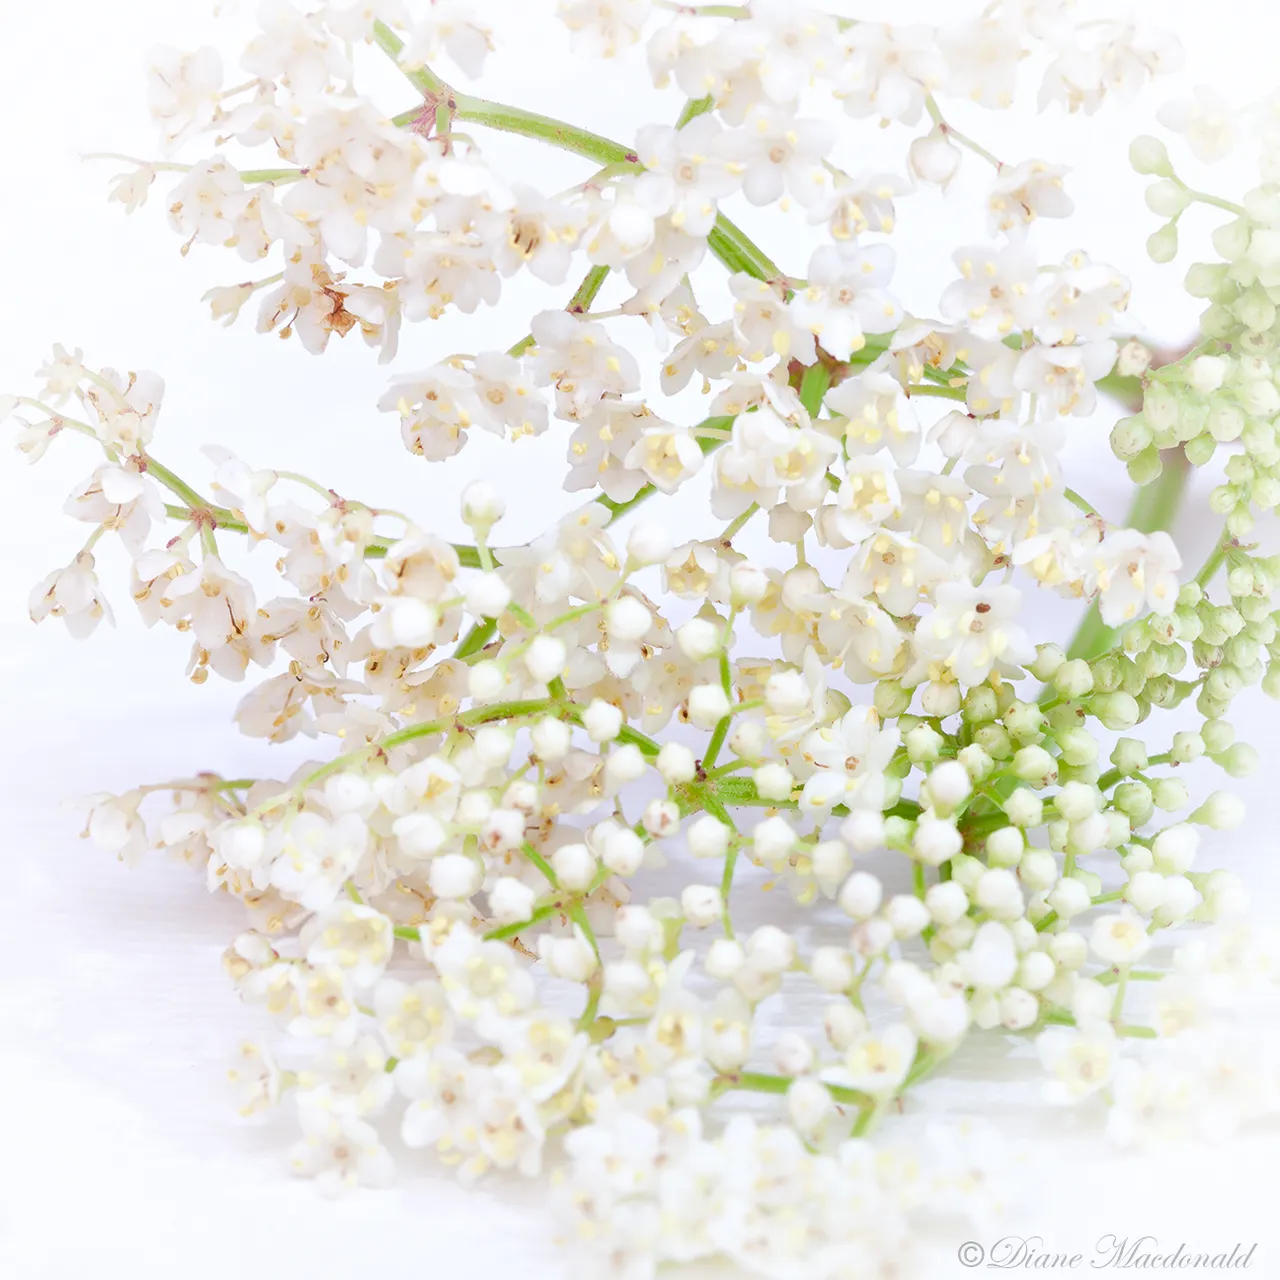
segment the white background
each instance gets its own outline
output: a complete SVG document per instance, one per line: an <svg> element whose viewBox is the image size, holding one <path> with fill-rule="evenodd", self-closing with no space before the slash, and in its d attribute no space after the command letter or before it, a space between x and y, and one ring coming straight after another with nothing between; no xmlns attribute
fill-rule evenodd
<svg viewBox="0 0 1280 1280"><path fill-rule="evenodd" d="M85 531L59 513L63 494L93 466L88 445L68 437L33 471L7 449L0 454L0 704L5 714L0 785L6 906L0 943L0 1278L62 1280L94 1268L98 1275L203 1280L248 1273L315 1279L403 1270L455 1277L558 1277L564 1267L525 1191L501 1184L466 1194L445 1178L417 1168L395 1190L324 1202L281 1168L288 1127L236 1127L221 1082L229 1048L257 1026L229 992L218 956L241 922L233 904L208 897L195 876L154 859L130 873L76 838L80 823L67 798L212 767L228 774L286 771L306 748L267 750L236 735L229 716L241 689L186 684L181 636L146 632L132 615L121 561L104 551L99 560L120 624L76 645L55 622L36 630L25 618L29 586L76 551ZM205 7L163 0L26 4L4 0L0 20L7 55L0 105L6 184L0 215L5 260L0 389L26 392L54 340L83 348L90 363L157 369L169 384L154 452L182 474L203 480L199 445L217 440L259 466L294 466L376 504L415 510L442 532L460 534L453 507L465 480L487 473L507 488L511 510L502 541L520 543L541 530L558 494L562 447L549 438L520 449L474 444L448 468L431 467L404 454L393 422L372 407L388 375L354 336L319 358L253 330L250 314L230 331L212 326L199 299L205 288L258 274L227 254L196 250L184 260L164 222L163 185L132 219L103 201L112 162L81 163L79 153L101 149L154 156L141 66L147 45L217 43L232 56L239 13L217 24ZM933 1115L975 1105L1008 1117L1046 1191L1010 1219L1007 1231L1043 1234L1050 1246L1084 1252L1101 1233L1156 1234L1204 1248L1260 1240L1255 1274L1280 1274L1280 1233L1269 1196L1273 1135L1147 1161L1118 1161L1071 1137L1072 1117L1041 1119L1022 1065L972 1056L962 1063L972 1082L928 1087L922 1097ZM1047 227L1043 244L1058 251L1080 244L1134 276L1136 325L1173 342L1189 334L1196 314L1176 290L1184 266L1154 269L1141 250L1155 224L1124 161L1125 146L1171 89L1162 85L1134 108L1111 108L1090 122L1024 113L1014 121L958 111L954 120L1012 161L1032 154L1072 162L1080 217L1069 232ZM638 64L562 74L567 38L543 1L478 5L495 27L512 18L480 90L626 138L639 120L672 118L676 99L654 93ZM1271 4L1164 2L1137 8L1184 35L1189 73L1241 103L1271 90L1280 21ZM1264 756L1263 775L1241 786L1252 807L1245 829L1210 841L1204 865L1231 865L1248 876L1269 916L1280 905L1274 767L1280 732L1272 706L1259 702L1235 720ZM560 305L565 292L512 288L513 308L408 331L398 371L454 351L506 346L524 331L532 307ZM980 234L976 221L936 237L936 208L927 202L903 223L903 297L927 315L958 236ZM1124 477L1108 462L1103 419L1077 427L1071 457L1090 466L1087 493L1107 515L1124 510ZM554 191L586 176L582 163L505 137L490 147L517 175ZM1213 534L1193 509L1179 531L1195 564ZM380 71L392 111L413 100L393 75ZM692 533L713 529L692 495L681 504ZM1205 179L1232 196L1243 180L1230 164ZM866 144L887 159L905 149L906 132ZM780 265L801 274L806 255L786 241ZM747 228L767 234L770 220L747 214ZM1063 605L1036 603L1049 616L1067 618ZM1189 215L1200 236L1215 222ZM940 1263L937 1277L965 1273Z"/></svg>

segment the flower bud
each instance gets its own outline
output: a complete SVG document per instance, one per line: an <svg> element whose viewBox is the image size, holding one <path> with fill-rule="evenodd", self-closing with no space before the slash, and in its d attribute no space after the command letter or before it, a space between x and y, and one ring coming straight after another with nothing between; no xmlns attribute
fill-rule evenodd
<svg viewBox="0 0 1280 1280"><path fill-rule="evenodd" d="M753 778L758 794L764 799L786 801L790 799L794 785L794 776L784 763L774 761L765 764L754 771Z"/></svg>
<svg viewBox="0 0 1280 1280"><path fill-rule="evenodd" d="M1189 206L1191 199L1185 187L1170 178L1153 183L1145 192L1145 201L1149 209L1160 217L1169 218L1176 218Z"/></svg>
<svg viewBox="0 0 1280 1280"><path fill-rule="evenodd" d="M853 872L841 887L837 900L841 910L854 919L867 919L879 909L883 892L880 881L868 872Z"/></svg>
<svg viewBox="0 0 1280 1280"><path fill-rule="evenodd" d="M946 188L959 166L961 158L960 151L948 138L941 128L935 126L929 133L913 140L909 147L908 162L912 172L921 181Z"/></svg>
<svg viewBox="0 0 1280 1280"><path fill-rule="evenodd" d="M666 526L656 521L641 521L632 527L627 540L627 557L629 562L639 567L662 563L670 557L674 544Z"/></svg>
<svg viewBox="0 0 1280 1280"><path fill-rule="evenodd" d="M706 927L717 922L721 918L723 907L720 891L711 885L687 885L682 892L680 901L682 913L687 921L696 928Z"/></svg>
<svg viewBox="0 0 1280 1280"><path fill-rule="evenodd" d="M1157 264L1164 264L1170 262L1176 257L1178 249L1178 237L1176 225L1170 221L1148 237L1146 246L1149 257Z"/></svg>
<svg viewBox="0 0 1280 1280"><path fill-rule="evenodd" d="M769 579L764 571L748 564L740 563L731 568L729 576L730 596L731 603L736 607L750 607L759 603L769 589Z"/></svg>
<svg viewBox="0 0 1280 1280"><path fill-rule="evenodd" d="M685 745L669 741L661 749L656 759L656 765L660 774L669 785L676 785L689 782L696 776L696 762L693 752Z"/></svg>
<svg viewBox="0 0 1280 1280"><path fill-rule="evenodd" d="M567 650L564 642L557 637L548 635L537 635L531 642L523 657L526 668L534 679L544 684L549 683L563 673L567 659Z"/></svg>
<svg viewBox="0 0 1280 1280"><path fill-rule="evenodd" d="M704 814L692 823L688 829L686 837L690 853L696 858L723 858L727 852L731 833L730 828L710 814Z"/></svg>
<svg viewBox="0 0 1280 1280"><path fill-rule="evenodd" d="M1140 135L1131 142L1129 150L1129 159L1132 167L1139 174L1169 178L1174 174L1165 144L1155 137L1148 135Z"/></svg>
<svg viewBox="0 0 1280 1280"><path fill-rule="evenodd" d="M1238 827L1245 817L1244 803L1232 793L1218 791L1211 794L1200 807L1191 814L1189 821L1199 823L1215 830L1232 830Z"/></svg>
<svg viewBox="0 0 1280 1280"><path fill-rule="evenodd" d="M485 532L501 519L505 511L505 504L493 486L484 481L474 481L464 489L461 500L461 511L464 522L478 533Z"/></svg>
<svg viewBox="0 0 1280 1280"><path fill-rule="evenodd" d="M710 730L730 712L729 698L718 684L695 685L690 691L687 704L690 721L698 728Z"/></svg>
<svg viewBox="0 0 1280 1280"><path fill-rule="evenodd" d="M696 617L691 619L676 631L676 640L681 652L693 662L705 661L720 652L721 648L722 627L703 617Z"/></svg>

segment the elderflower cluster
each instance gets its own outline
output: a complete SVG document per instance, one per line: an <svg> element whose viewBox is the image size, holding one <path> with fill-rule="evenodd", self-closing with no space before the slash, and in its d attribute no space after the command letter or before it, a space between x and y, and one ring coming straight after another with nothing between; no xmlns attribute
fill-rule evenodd
<svg viewBox="0 0 1280 1280"><path fill-rule="evenodd" d="M182 242L224 246L270 274L208 295L227 324L258 293L258 326L320 352L355 329L390 362L401 326L493 306L520 272L553 287L586 272L511 345L396 373L379 403L418 459L450 459L474 429L564 457L563 490L582 497L527 546L503 544L504 495L477 481L459 499L473 542L453 545L417 519L211 447L204 486L181 479L152 452L165 388L156 373L118 372L57 346L35 391L0 403L31 461L69 431L99 446L100 459L65 508L91 530L81 552L34 588L30 613L84 635L113 616L93 548L114 534L132 561L129 590L144 620L189 636L188 678L247 682L235 719L248 737L316 740L316 758L283 780L205 774L93 799L86 833L124 860L172 851L248 913L224 960L239 993L278 1021L279 1043L243 1046L230 1075L244 1114L288 1104L301 1126L291 1166L333 1188L391 1177L391 1135L472 1181L495 1169L543 1179L589 1273L649 1277L660 1264L721 1257L758 1276L904 1275L921 1209L983 1214L994 1160L984 1142L945 1132L927 1157L892 1144L893 1119L969 1036L1033 1037L1052 1104L1106 1097L1118 1140L1214 1131L1280 1110L1280 1047L1250 1039L1231 1020L1240 1000L1280 994L1267 940L1247 929L1240 878L1197 862L1202 833L1238 827L1242 806L1189 767L1202 758L1236 778L1258 763L1226 717L1248 685L1280 695L1279 560L1252 539L1280 499L1280 144L1264 135L1260 184L1239 204L1189 188L1156 138L1132 144L1161 227L1150 253L1173 258L1179 218L1195 205L1229 214L1186 289L1208 303L1192 350L1153 353L1126 328L1127 277L1081 250L1046 259L1035 224L1073 213L1067 170L1035 155L1001 161L946 120L949 100L1010 108L1020 61L1040 67L1039 106L1091 113L1176 65L1174 42L1111 17L1074 24L1053 0L1005 0L942 28L851 21L784 0L685 8L646 0L563 0L558 11L581 56L643 52L656 85L677 85L684 107L621 142L459 90L437 68L475 77L497 37L464 0L308 5L272 0L239 62L249 81L227 91L217 51L157 54L150 97L166 160L138 161L111 194L136 209L161 174L177 174L165 210ZM961 164L987 168L984 243L958 245L933 298L895 293L895 204L945 192ZM1137 487L1129 518L1105 519L1062 457L1104 396L1129 404L1110 441ZM575 152L595 171L559 195L503 179L481 148L486 126ZM1189 569L1167 529L1192 469L1223 470L1209 502L1224 526L1205 565ZM772 204L821 236L809 260L775 263L732 218ZM1075 639L1033 635L1027 598L1042 588L1089 604ZM389 56L409 80L401 115L355 90L362 56ZM709 529L678 529L646 508L696 482L708 492ZM1222 145L1212 102L1161 114L1199 156ZM845 169L866 130L903 134L900 172ZM282 585L266 600L234 563L263 543ZM779 1011L807 997L819 1018L778 1032ZM1199 727L1167 730L1157 713L1186 703ZM753 556L734 543L748 525L767 535ZM770 922L740 923L765 888ZM1170 961L1163 933L1193 929ZM727 272L728 306L702 284Z"/></svg>

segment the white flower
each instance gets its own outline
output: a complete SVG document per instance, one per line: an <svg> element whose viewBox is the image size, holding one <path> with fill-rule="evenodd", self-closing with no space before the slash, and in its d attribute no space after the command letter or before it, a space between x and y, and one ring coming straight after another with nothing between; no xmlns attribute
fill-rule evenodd
<svg viewBox="0 0 1280 1280"><path fill-rule="evenodd" d="M308 962L318 967L333 965L347 972L356 987L369 987L379 978L391 959L394 941L392 920L373 908L345 900L340 900L319 913L304 927L300 939Z"/></svg>
<svg viewBox="0 0 1280 1280"><path fill-rule="evenodd" d="M633 356L613 342L601 324L580 318L564 311L544 311L533 317L531 330L536 342L534 362L539 380L556 386L557 415L577 421L604 395L620 395L636 390L639 384L639 370Z"/></svg>
<svg viewBox="0 0 1280 1280"><path fill-rule="evenodd" d="M846 112L858 118L872 116L913 125L919 118L926 94L938 87L945 77L947 64L938 46L937 31L923 26L891 26L859 21L850 26L843 36L845 57L839 68L836 96L844 101Z"/></svg>
<svg viewBox="0 0 1280 1280"><path fill-rule="evenodd" d="M917 628L913 641L919 652L944 664L965 687L980 684L995 667L1009 673L1033 658L1034 651L1024 630L1016 621L1021 605L1021 593L1013 586L999 586L989 589L974 587L964 583L950 581L939 583L935 590L935 609Z"/></svg>
<svg viewBox="0 0 1280 1280"><path fill-rule="evenodd" d="M1093 411L1097 403L1096 382L1110 372L1115 363L1117 348L1114 341L1105 339L1078 346L1053 346L1035 345L1024 350L1018 358L1013 378L1015 387L1036 396L1039 416L1046 418L1067 414L1085 416Z"/></svg>
<svg viewBox="0 0 1280 1280"><path fill-rule="evenodd" d="M826 197L832 187L832 179L823 162L835 143L835 130L827 121L797 119L786 110L769 103L759 103L749 111L741 127L728 136L724 145L740 170L743 194L754 205L771 205L789 193L805 208L812 208Z"/></svg>
<svg viewBox="0 0 1280 1280"><path fill-rule="evenodd" d="M573 34L574 49L590 56L610 58L617 56L622 49L639 41L644 26L652 11L652 0L558 0L557 15Z"/></svg>
<svg viewBox="0 0 1280 1280"><path fill-rule="evenodd" d="M1094 923L1090 938L1090 948L1104 963L1112 965L1129 965L1140 959L1150 947L1150 938L1144 921L1133 912L1127 910L1120 913L1100 917Z"/></svg>
<svg viewBox="0 0 1280 1280"><path fill-rule="evenodd" d="M114 626L114 619L108 602L101 592L96 574L94 557L88 552L80 552L69 565L50 574L32 589L29 600L29 611L32 621L39 623L49 616L62 618L73 636L79 639L89 635L104 618Z"/></svg>
<svg viewBox="0 0 1280 1280"><path fill-rule="evenodd" d="M993 183L987 200L989 229L993 232L1020 233L1038 217L1067 217L1074 211L1074 204L1064 189L1063 178L1068 170L1063 166L1051 165L1039 160L1027 160L1017 166L1004 166Z"/></svg>
<svg viewBox="0 0 1280 1280"><path fill-rule="evenodd" d="M862 373L843 382L826 396L826 403L832 411L845 417L844 436L850 452L855 454L872 453L887 447L898 466L909 466L917 457L920 446L919 425L900 384L880 361Z"/></svg>
<svg viewBox="0 0 1280 1280"><path fill-rule="evenodd" d="M1050 1027L1036 1038L1036 1049L1042 1063L1051 1078L1043 1087L1044 1099L1054 1105L1071 1105L1105 1088L1111 1081L1119 1059L1116 1037L1109 1024L1099 1023L1082 1028Z"/></svg>
<svg viewBox="0 0 1280 1280"><path fill-rule="evenodd" d="M372 999L378 1026L384 1037L391 1053L397 1058L403 1060L419 1054L427 1054L450 1039L454 1025L442 984L430 979L422 979L410 984L398 978L384 977L377 982Z"/></svg>
<svg viewBox="0 0 1280 1280"><path fill-rule="evenodd" d="M298 1175L316 1178L322 1189L331 1194L357 1185L384 1186L390 1181L393 1170L392 1161L371 1125L352 1114L332 1108L325 1100L300 1101L299 1116L304 1136L290 1153L290 1166Z"/></svg>
<svg viewBox="0 0 1280 1280"><path fill-rule="evenodd" d="M868 1032L856 1038L845 1052L840 1077L847 1086L878 1097L889 1097L901 1087L914 1061L917 1045L916 1034L904 1023L894 1023L878 1034Z"/></svg>
<svg viewBox="0 0 1280 1280"><path fill-rule="evenodd" d="M806 287L798 291L789 308L793 316L816 336L824 350L841 360L847 360L865 345L864 332L882 332L896 328L902 313L885 288L894 270L894 253L888 246L878 245L862 248L847 242L818 248L811 258Z"/></svg>
<svg viewBox="0 0 1280 1280"><path fill-rule="evenodd" d="M163 144L169 154L186 138L207 128L215 120L223 77L222 63L216 49L203 47L187 55L171 47L152 50L148 67L148 90L152 117L161 127Z"/></svg>
<svg viewBox="0 0 1280 1280"><path fill-rule="evenodd" d="M1014 331L1032 327L1039 318L1041 308L1037 290L1037 260L1034 251L1018 242L998 249L974 247L959 250L953 257L963 278L949 286L942 295L941 304L944 314L963 321L974 333L987 338L1002 339Z"/></svg>
<svg viewBox="0 0 1280 1280"><path fill-rule="evenodd" d="M239 1114L246 1118L275 1106L279 1099L281 1083L281 1072L270 1054L260 1046L244 1041L239 1047L232 1066L227 1071L228 1082L235 1096Z"/></svg>
<svg viewBox="0 0 1280 1280"><path fill-rule="evenodd" d="M1236 115L1217 91L1207 85L1197 85L1190 96L1178 98L1161 107L1157 113L1158 120L1166 127L1185 136L1188 145L1195 157L1205 163L1213 163L1226 157L1233 150L1237 137Z"/></svg>
<svg viewBox="0 0 1280 1280"><path fill-rule="evenodd" d="M741 181L735 168L728 163L729 148L724 127L714 115L704 113L678 130L667 126L647 125L637 135L636 152L647 172L636 181L646 205L670 220L671 225L693 236L705 236L714 224L719 200L737 189Z"/></svg>
<svg viewBox="0 0 1280 1280"><path fill-rule="evenodd" d="M882 727L877 713L871 707L853 707L838 723L809 733L800 744L802 753L818 770L804 785L802 804L819 810L842 802L852 808L881 809L884 803L884 773L900 742L897 726Z"/></svg>
<svg viewBox="0 0 1280 1280"><path fill-rule="evenodd" d="M331 822L315 812L302 812L272 828L268 840L270 883L288 897L313 911L320 911L334 902L346 881L354 874L364 856L369 836L368 828L358 815L348 813Z"/></svg>
<svg viewBox="0 0 1280 1280"><path fill-rule="evenodd" d="M1092 553L1092 574L1089 581L1099 594L1099 604L1103 619L1110 626L1116 626L1137 616L1146 606L1159 616L1169 616L1177 603L1178 585L1177 571L1182 567L1181 557L1170 535L1162 531L1146 535L1134 530L1121 529L1108 532Z"/></svg>

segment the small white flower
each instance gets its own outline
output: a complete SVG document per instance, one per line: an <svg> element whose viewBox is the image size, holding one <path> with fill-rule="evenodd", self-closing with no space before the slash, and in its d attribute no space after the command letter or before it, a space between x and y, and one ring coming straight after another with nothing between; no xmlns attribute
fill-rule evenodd
<svg viewBox="0 0 1280 1280"><path fill-rule="evenodd" d="M1104 963L1114 965L1129 965L1140 959L1150 947L1150 940L1145 923L1134 912L1124 911L1120 913L1102 916L1095 921L1090 938L1090 948Z"/></svg>
<svg viewBox="0 0 1280 1280"><path fill-rule="evenodd" d="M1111 1081L1118 1062L1118 1048L1114 1032L1108 1024L1102 1023L1082 1028L1050 1027L1036 1038L1036 1048L1042 1063L1052 1078L1043 1086L1045 1100L1054 1105L1069 1105L1080 1101L1106 1087Z"/></svg>

